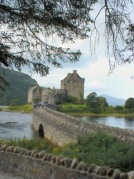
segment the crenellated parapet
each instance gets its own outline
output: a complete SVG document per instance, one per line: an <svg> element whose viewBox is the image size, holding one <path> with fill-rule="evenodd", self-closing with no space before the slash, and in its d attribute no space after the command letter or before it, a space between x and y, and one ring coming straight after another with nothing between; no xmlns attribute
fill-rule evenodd
<svg viewBox="0 0 134 179"><path fill-rule="evenodd" d="M78 162L77 159L64 158L64 157L54 155L46 153L46 151L42 151L38 152L34 150L28 150L24 148L12 146L2 145L0 145L0 171L5 172L12 173L17 176L17 175L23 177L27 179L59 179L112 179L116 178L123 179L133 179L134 177L134 171L130 171L126 173L123 172L118 169L111 168L107 166L103 166L103 167L92 164L88 166L83 162Z"/></svg>

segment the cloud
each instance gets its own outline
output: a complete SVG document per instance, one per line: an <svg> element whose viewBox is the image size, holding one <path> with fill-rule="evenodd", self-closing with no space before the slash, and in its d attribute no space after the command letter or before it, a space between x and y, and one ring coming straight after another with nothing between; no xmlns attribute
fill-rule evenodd
<svg viewBox="0 0 134 179"><path fill-rule="evenodd" d="M109 89L106 85L99 81L94 81L89 84L89 88L95 91L102 91L109 90Z"/></svg>

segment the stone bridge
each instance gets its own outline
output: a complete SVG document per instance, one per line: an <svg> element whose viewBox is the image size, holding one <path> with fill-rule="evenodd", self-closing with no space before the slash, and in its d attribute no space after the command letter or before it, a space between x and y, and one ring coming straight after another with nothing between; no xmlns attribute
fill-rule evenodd
<svg viewBox="0 0 134 179"><path fill-rule="evenodd" d="M77 140L77 136L80 135L85 135L85 134L97 131L104 131L110 134L112 134L121 140L132 142L134 142L134 132L133 130L121 129L119 128L102 125L97 124L90 122L83 121L78 118L50 109L46 107L42 108L44 109L38 108L34 108L33 111L33 119L32 124L36 131L37 130L38 131L39 130L39 126L41 125L43 129L45 137L51 140L55 143L61 146L70 142L74 142Z"/></svg>
<svg viewBox="0 0 134 179"><path fill-rule="evenodd" d="M34 150L29 150L19 147L12 146L8 146L0 144L0 172L12 173L12 175L16 176L20 176L26 179L134 179L134 170L124 173L118 169L114 169L107 166L102 166L102 167L92 164L89 166L82 162L78 162L77 159L64 158L60 156L56 156L51 154L49 154L44 151L38 152ZM130 142L134 142L134 131L128 130L119 129L119 128L108 127L101 125L97 125L92 123L86 122L81 121L77 118L55 111L45 107L42 109L38 109L40 108L33 109L33 126L38 132L40 124L42 126L44 133L47 138L60 145L63 145L69 142L76 141L77 139L77 135L84 135L88 133L97 131L102 130L114 135L122 140L128 141Z"/></svg>

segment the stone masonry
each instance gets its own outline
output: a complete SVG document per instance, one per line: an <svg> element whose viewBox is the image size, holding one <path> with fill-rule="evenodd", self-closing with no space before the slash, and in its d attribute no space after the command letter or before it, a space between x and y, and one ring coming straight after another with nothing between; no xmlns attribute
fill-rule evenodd
<svg viewBox="0 0 134 179"><path fill-rule="evenodd" d="M44 108L34 108L33 111L33 115L32 124L36 131L37 130L38 131L40 123L43 126L44 132L45 137L51 140L59 145L63 145L68 143L71 142L75 142L77 138L78 135L82 135L81 136L88 134L86 133L90 133L98 131L104 131L107 133L112 134L118 138L123 141L134 142L134 132L133 130L121 129L116 127L112 127L103 125L97 124L90 122L83 121L78 118L50 109L44 106Z"/></svg>
<svg viewBox="0 0 134 179"><path fill-rule="evenodd" d="M46 153L44 150L39 152L38 152L34 150L28 150L24 148L12 146L0 145L0 173L10 173L15 176L20 176L21 178L28 179L133 179L134 177L134 171L130 171L126 173L124 173L118 169L114 169L107 166L103 166L101 167L91 163L90 167L83 162L78 162L77 159L65 158Z"/></svg>
<svg viewBox="0 0 134 179"><path fill-rule="evenodd" d="M67 94L70 96L73 96L81 100L82 99L84 98L84 85L85 79L80 77L77 73L77 71L75 70L73 70L73 73L68 73L68 75L62 80L61 81L61 89L65 89L67 90Z"/></svg>
<svg viewBox="0 0 134 179"><path fill-rule="evenodd" d="M65 101L68 95L69 96L73 96L81 100L82 99L84 98L84 78L82 78L78 75L76 70L74 70L72 74L70 72L61 82L61 89L57 89L53 88L53 89L37 86L31 88L28 92L28 103L32 103L33 101L33 99L38 98L38 99L40 102L44 102L50 104L58 104Z"/></svg>

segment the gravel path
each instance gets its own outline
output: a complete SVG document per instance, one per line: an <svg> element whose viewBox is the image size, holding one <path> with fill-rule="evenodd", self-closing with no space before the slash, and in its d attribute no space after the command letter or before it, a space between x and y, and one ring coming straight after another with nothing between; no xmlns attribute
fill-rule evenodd
<svg viewBox="0 0 134 179"><path fill-rule="evenodd" d="M25 179L19 176L15 176L11 174L0 172L0 179Z"/></svg>

